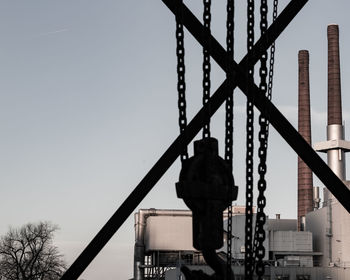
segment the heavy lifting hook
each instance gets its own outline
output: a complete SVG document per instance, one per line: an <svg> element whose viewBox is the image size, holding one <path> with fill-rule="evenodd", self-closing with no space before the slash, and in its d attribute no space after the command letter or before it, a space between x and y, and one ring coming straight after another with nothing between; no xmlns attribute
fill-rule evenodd
<svg viewBox="0 0 350 280"><path fill-rule="evenodd" d="M182 271L190 277L185 279L228 279L227 274L226 263L216 254L216 250L222 248L223 244L223 212L237 197L238 187L234 185L234 179L229 167L225 161L218 154L218 141L214 138L204 138L194 142L194 156L184 161L180 174L179 181L176 185L177 196L183 199L185 203L192 211L193 245L195 249L202 251L204 259L211 268L215 271L214 278L198 278L198 272L190 272L187 268ZM233 272L231 278L233 280Z"/></svg>

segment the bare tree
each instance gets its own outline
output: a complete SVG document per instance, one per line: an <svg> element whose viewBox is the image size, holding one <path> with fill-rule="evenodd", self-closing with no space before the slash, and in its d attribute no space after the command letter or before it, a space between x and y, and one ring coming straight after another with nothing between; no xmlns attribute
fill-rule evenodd
<svg viewBox="0 0 350 280"><path fill-rule="evenodd" d="M10 228L9 232L0 239L0 279L9 280L50 280L59 279L66 267L61 254L59 254L58 249L52 243L54 233L58 228L58 227L48 222L41 222L37 224L27 224L18 229Z"/></svg>

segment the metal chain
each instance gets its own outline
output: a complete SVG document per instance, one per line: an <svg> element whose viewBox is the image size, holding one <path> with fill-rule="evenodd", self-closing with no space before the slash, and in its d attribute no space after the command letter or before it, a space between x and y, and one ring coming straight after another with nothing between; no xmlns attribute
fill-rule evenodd
<svg viewBox="0 0 350 280"><path fill-rule="evenodd" d="M185 92L186 88L185 79L185 62L184 55L185 57L184 40L184 33L182 21L182 10L177 14L176 21L176 44L177 66L178 83L177 81L178 98L179 120L180 133L184 133L185 129L187 125L186 108L186 99ZM184 146L180 158L182 162L188 158L187 146ZM180 2L182 4L182 0Z"/></svg>
<svg viewBox="0 0 350 280"><path fill-rule="evenodd" d="M232 69L228 69L230 70L226 74L226 78L228 82L226 105L225 133L225 159L230 168L231 173L232 172L233 160L233 150L232 152L233 144L233 108L234 104L233 99L233 90L232 83L233 85ZM227 0L227 20L226 24L227 32L226 41L228 57L228 67L231 68L231 63L234 58L234 0ZM227 239L227 270L228 280L232 279L231 278L232 252L232 201L228 208Z"/></svg>
<svg viewBox="0 0 350 280"><path fill-rule="evenodd" d="M203 66L202 64L203 70L203 105L206 105L208 103L210 96L210 85L211 87L210 78L210 69L211 71L210 57L209 50L205 48L203 48ZM206 33L207 41L209 41L210 32L211 14L210 7L211 9L211 0L203 0L204 7L203 18L204 25ZM208 118L208 122L204 125L203 130L203 138L207 138L210 137L210 118Z"/></svg>
<svg viewBox="0 0 350 280"><path fill-rule="evenodd" d="M245 241L245 279L249 280L253 279L253 265L252 234L253 212L253 155L254 145L253 143L254 129L253 125L254 121L254 114L253 101L248 97L246 108L247 113L246 132L246 198ZM254 0L247 0L247 13L248 17L247 28L247 49L249 53L252 50L254 42ZM254 67L248 68L248 80L253 80L254 71Z"/></svg>
<svg viewBox="0 0 350 280"><path fill-rule="evenodd" d="M263 244L265 240L266 234L264 228L266 220L266 216L264 212L264 208L266 205L266 199L264 195L266 188L266 182L265 178L266 172L266 162L268 141L269 123L264 113L262 113L259 118L260 129L259 136L260 145L259 150L259 155L260 161L258 169L259 175L258 187L259 193L257 204L258 205L256 225L255 236L256 238L254 244L254 251L257 257L256 272L258 276L258 279L263 279L264 269L263 259L265 255L265 249ZM267 69L266 65L267 59L267 52L265 52L261 58L260 85L261 94L265 94L268 99L271 100L272 94L273 78L275 43L273 43L270 50L270 57L268 78L268 84L266 84L267 74ZM261 0L261 34L263 35L267 29L267 0ZM277 17L278 0L274 0L273 5L273 23Z"/></svg>
<svg viewBox="0 0 350 280"><path fill-rule="evenodd" d="M267 95L268 99L271 100L272 96L273 79L274 69L275 50L275 42L273 42L270 49L270 53L269 72L269 77ZM273 22L276 20L278 11L278 0L274 0L273 5ZM267 126L267 131L269 127L270 126Z"/></svg>
<svg viewBox="0 0 350 280"><path fill-rule="evenodd" d="M259 160L260 160L258 167L259 178L258 183L258 190L259 192L257 202L257 214L255 230L254 250L257 259L256 268L256 272L259 280L263 277L265 271L264 268L263 259L265 255L265 250L264 246L265 234L264 226L266 221L266 217L264 210L266 203L266 199L264 195L266 188L266 182L265 178L266 172L266 163L267 141L267 120L265 114L262 112L259 117L259 123L260 127L259 136L259 141L260 145L258 151ZM260 69L259 73L260 77L260 85L259 83L260 94L266 95L267 89L267 76L268 72L267 67L267 51L265 51L260 58ZM267 10L268 12L267 0L261 0L260 11L261 18L260 23L261 36L266 33L268 23L267 22Z"/></svg>

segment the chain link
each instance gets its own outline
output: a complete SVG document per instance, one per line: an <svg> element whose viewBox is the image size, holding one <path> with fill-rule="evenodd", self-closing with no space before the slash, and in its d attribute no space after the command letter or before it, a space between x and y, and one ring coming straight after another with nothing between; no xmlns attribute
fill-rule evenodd
<svg viewBox="0 0 350 280"><path fill-rule="evenodd" d="M225 159L230 168L231 173L232 172L233 150L232 152L233 144L233 105L234 107L232 87L233 81L232 73L231 64L234 58L234 0L227 0L227 20L226 24L227 32L226 41L228 57L228 66L229 70L226 74L226 78L228 82L226 105L225 134ZM227 275L228 280L232 279L231 278L232 252L232 204L228 206L227 241Z"/></svg>
<svg viewBox="0 0 350 280"><path fill-rule="evenodd" d="M211 84L210 79L210 69L211 71L210 57L209 50L205 48L203 48L203 66L202 64L203 70L203 105L206 105L208 103L210 96L210 88ZM203 0L204 7L203 18L204 25L205 29L205 35L208 42L209 40L210 33L211 13L210 9L211 7L211 0ZM208 122L204 125L203 130L203 138L207 138L210 137L210 118L208 118Z"/></svg>
<svg viewBox="0 0 350 280"><path fill-rule="evenodd" d="M185 129L187 125L186 108L186 98L185 93L186 89L185 78L185 60L184 37L184 33L182 21L182 10L177 14L176 21L176 44L177 66L177 72L178 80L177 84L178 96L179 121L180 133L184 133ZM188 158L187 146L184 146L180 157L182 162ZM181 3L182 4L182 0Z"/></svg>
<svg viewBox="0 0 350 280"><path fill-rule="evenodd" d="M253 279L253 263L252 236L253 210L253 154L254 146L253 142L254 138L254 129L253 125L254 121L254 114L253 101L248 97L246 108L247 114L246 131L246 199L245 242L245 279L249 280ZM249 53L252 50L254 42L254 0L248 0L247 11L248 20L247 25L247 49ZM253 80L254 72L254 67L248 68L248 80ZM247 87L247 91L249 90Z"/></svg>

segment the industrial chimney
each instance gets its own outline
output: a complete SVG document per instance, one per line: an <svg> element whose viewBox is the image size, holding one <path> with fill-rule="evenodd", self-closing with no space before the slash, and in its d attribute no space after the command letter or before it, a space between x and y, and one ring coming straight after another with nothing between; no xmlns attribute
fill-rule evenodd
<svg viewBox="0 0 350 280"><path fill-rule="evenodd" d="M302 137L311 145L311 131L310 108L309 72L309 54L307 50L301 50L298 54L299 75L298 76L298 130ZM305 215L313 210L313 184L312 171L299 156L298 158L298 230L304 230L305 226Z"/></svg>
<svg viewBox="0 0 350 280"><path fill-rule="evenodd" d="M314 148L318 151L327 153L327 161L329 166L332 170L341 180L345 180L345 152L349 152L350 143L344 140L344 128L342 122L341 90L340 81L340 69L339 46L339 30L338 25L332 24L327 26L328 50L328 114L327 137L327 141L325 142L317 143Z"/></svg>
<svg viewBox="0 0 350 280"><path fill-rule="evenodd" d="M344 140L344 129L342 123L341 89L340 82L340 70L339 47L339 32L338 25L333 24L328 26L327 30L328 44L328 115L327 138L328 141L335 140ZM340 179L345 180L345 161L344 152L340 144L327 151L328 164L333 171Z"/></svg>
<svg viewBox="0 0 350 280"><path fill-rule="evenodd" d="M335 125L342 125L342 115L341 96L340 73L339 43L339 32L338 25L333 24L327 26L328 50L328 126Z"/></svg>
<svg viewBox="0 0 350 280"><path fill-rule="evenodd" d="M318 151L327 153L327 161L329 166L336 175L349 187L349 182L345 181L346 177L345 170L345 153L350 151L350 141L345 141L344 128L342 121L341 91L340 80L339 30L338 25L332 24L327 27L328 49L328 111L327 134L327 141L315 144L314 148ZM348 213L330 192L327 189L324 193L324 200L323 207L327 207L327 214L323 221L325 233L328 240L324 239L324 244L327 244L324 256L324 264L327 265L334 263L341 267L347 267L350 260L350 239L347 233L350 225L350 216Z"/></svg>

